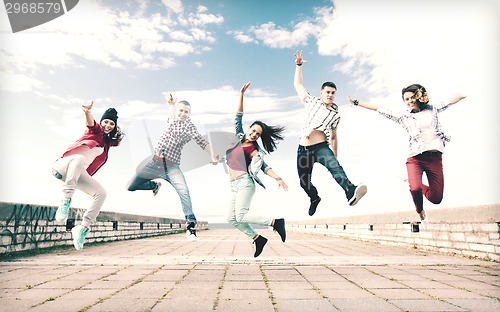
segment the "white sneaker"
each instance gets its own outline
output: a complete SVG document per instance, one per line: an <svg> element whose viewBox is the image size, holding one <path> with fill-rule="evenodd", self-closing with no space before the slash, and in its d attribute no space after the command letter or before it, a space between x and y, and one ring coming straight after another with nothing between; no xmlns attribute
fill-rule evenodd
<svg viewBox="0 0 500 312"><path fill-rule="evenodd" d="M422 210L419 214L419 215L421 219L421 224L424 226L428 226L429 224L429 219L425 211L426 210Z"/></svg>
<svg viewBox="0 0 500 312"><path fill-rule="evenodd" d="M186 236L189 241L196 241L197 239L196 230L194 229L195 225L194 223L190 223L187 227L186 234Z"/></svg>
<svg viewBox="0 0 500 312"><path fill-rule="evenodd" d="M69 212L70 206L72 199L70 198L63 198L61 201L61 203L56 212L55 216L55 220L59 222L64 222L67 220Z"/></svg>
<svg viewBox="0 0 500 312"><path fill-rule="evenodd" d="M196 234L196 230L190 230L186 231L186 236L189 241L196 241L198 239Z"/></svg>
<svg viewBox="0 0 500 312"><path fill-rule="evenodd" d="M86 235L90 232L90 228L87 228L87 230L84 230L84 228L82 225L78 225L74 227L73 227L71 231L73 236L73 243L76 250L82 250L83 248L84 242Z"/></svg>

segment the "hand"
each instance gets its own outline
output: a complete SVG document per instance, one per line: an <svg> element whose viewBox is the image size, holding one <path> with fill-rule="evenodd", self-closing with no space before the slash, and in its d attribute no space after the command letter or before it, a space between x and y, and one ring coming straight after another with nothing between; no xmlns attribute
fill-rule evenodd
<svg viewBox="0 0 500 312"><path fill-rule="evenodd" d="M299 51L298 51L294 54L295 60L296 65L301 65L307 62L307 61L303 59L303 51L301 50Z"/></svg>
<svg viewBox="0 0 500 312"><path fill-rule="evenodd" d="M460 93L456 93L453 97L449 99L449 102L452 104L454 104L460 101L461 100L466 98L468 96L463 95Z"/></svg>
<svg viewBox="0 0 500 312"><path fill-rule="evenodd" d="M242 95L243 94L244 94L250 85L252 83L248 82L244 84L240 91Z"/></svg>
<svg viewBox="0 0 500 312"><path fill-rule="evenodd" d="M123 133L120 127L118 126L117 125L117 130L115 135L113 139L115 139L119 142L121 142L123 138L125 135L124 131Z"/></svg>
<svg viewBox="0 0 500 312"><path fill-rule="evenodd" d="M349 95L347 96L350 103L354 105L354 103L355 99L353 98Z"/></svg>
<svg viewBox="0 0 500 312"><path fill-rule="evenodd" d="M91 104L82 105L84 113L90 113L91 110L93 106L93 100L89 103Z"/></svg>
<svg viewBox="0 0 500 312"><path fill-rule="evenodd" d="M278 184L278 188L283 188L284 191L288 191L288 187L286 183L283 181L285 180L279 179L277 181Z"/></svg>
<svg viewBox="0 0 500 312"><path fill-rule="evenodd" d="M219 155L214 155L216 156L212 156L211 163L213 165L217 165L219 163L220 159Z"/></svg>
<svg viewBox="0 0 500 312"><path fill-rule="evenodd" d="M169 96L168 103L170 105L175 105L176 101L177 103L177 98L174 99L172 95L173 94L169 94L170 98Z"/></svg>

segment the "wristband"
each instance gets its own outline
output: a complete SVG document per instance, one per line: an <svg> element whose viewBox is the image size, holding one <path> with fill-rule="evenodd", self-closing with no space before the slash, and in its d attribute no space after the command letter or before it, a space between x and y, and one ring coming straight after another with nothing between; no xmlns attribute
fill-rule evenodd
<svg viewBox="0 0 500 312"><path fill-rule="evenodd" d="M356 107L359 103L359 102L356 98L353 102L353 103Z"/></svg>
<svg viewBox="0 0 500 312"><path fill-rule="evenodd" d="M302 66L302 62L301 64L295 64L298 66Z"/></svg>
<svg viewBox="0 0 500 312"><path fill-rule="evenodd" d="M277 177L276 179L275 177L276 181L279 181L283 179L281 177Z"/></svg>

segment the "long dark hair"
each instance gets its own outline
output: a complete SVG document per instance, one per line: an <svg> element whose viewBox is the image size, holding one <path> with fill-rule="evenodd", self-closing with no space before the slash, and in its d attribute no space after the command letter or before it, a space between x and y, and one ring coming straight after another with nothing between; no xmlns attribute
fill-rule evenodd
<svg viewBox="0 0 500 312"><path fill-rule="evenodd" d="M270 126L260 121L254 121L250 127L254 125L259 125L262 129L262 133L260 137L262 141L265 150L269 153L273 152L276 148L279 141L284 139L283 133L286 127L280 126Z"/></svg>

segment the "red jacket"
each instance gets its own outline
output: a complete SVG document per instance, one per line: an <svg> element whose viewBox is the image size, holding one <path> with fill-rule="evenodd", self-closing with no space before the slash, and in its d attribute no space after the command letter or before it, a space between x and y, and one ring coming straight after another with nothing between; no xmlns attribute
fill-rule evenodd
<svg viewBox="0 0 500 312"><path fill-rule="evenodd" d="M98 123L94 121L94 126L88 126L81 138L67 148L67 150L63 153L62 157L73 155L76 148L85 145L91 148L98 146L104 147L103 153L96 157L92 163L88 166L87 171L90 176L94 175L106 162L108 157L108 153L110 146L117 146L119 142L113 141L108 145L105 141L103 127Z"/></svg>

